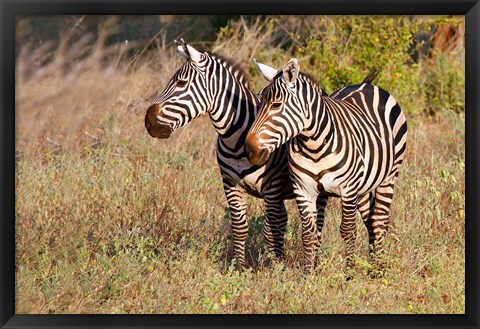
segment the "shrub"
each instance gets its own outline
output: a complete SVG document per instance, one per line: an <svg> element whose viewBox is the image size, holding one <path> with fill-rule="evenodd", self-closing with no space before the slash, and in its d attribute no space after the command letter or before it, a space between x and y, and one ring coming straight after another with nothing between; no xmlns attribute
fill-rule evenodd
<svg viewBox="0 0 480 329"><path fill-rule="evenodd" d="M374 83L392 93L401 105L407 115L437 114L449 110L464 112L464 48L459 48L449 53L436 53L432 60L427 57L430 40L436 28L443 23L458 26L463 25L463 18L457 17L374 16L268 16L249 23L242 19L231 21L220 31L215 44L216 49L243 62L249 68L257 89L265 85L249 60L256 56L260 61L280 69L290 57L298 57L302 71L313 75L327 92L332 92L345 85L359 83L371 69L375 68L381 71Z"/></svg>

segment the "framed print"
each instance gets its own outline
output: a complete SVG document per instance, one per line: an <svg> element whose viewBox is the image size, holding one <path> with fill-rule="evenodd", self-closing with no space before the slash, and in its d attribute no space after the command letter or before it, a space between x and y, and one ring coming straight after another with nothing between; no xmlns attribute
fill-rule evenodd
<svg viewBox="0 0 480 329"><path fill-rule="evenodd" d="M1 270L0 321L2 328L47 327L421 327L478 328L478 209L479 7L478 1L452 2L323 1L291 2L150 1L48 2L40 1L2 1L1 46L2 105L1 116Z"/></svg>

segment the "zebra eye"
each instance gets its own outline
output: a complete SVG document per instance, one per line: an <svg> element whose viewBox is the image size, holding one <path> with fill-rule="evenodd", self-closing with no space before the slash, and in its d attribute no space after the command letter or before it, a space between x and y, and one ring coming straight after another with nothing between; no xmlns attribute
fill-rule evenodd
<svg viewBox="0 0 480 329"><path fill-rule="evenodd" d="M186 80L179 80L176 82L176 86L180 88L185 87L188 81Z"/></svg>
<svg viewBox="0 0 480 329"><path fill-rule="evenodd" d="M275 102L271 104L272 108L277 109L279 109L281 107L282 103L280 102Z"/></svg>

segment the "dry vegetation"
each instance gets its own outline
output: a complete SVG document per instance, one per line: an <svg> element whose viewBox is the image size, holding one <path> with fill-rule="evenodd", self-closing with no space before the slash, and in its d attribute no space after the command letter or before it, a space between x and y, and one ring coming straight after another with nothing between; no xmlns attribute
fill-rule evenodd
<svg viewBox="0 0 480 329"><path fill-rule="evenodd" d="M393 223L387 241L388 272L383 279L369 279L365 228L359 221L357 273L350 282L345 280L342 240L339 233L340 210L338 200L331 200L328 207L319 267L313 275L306 277L301 272L302 253L298 212L293 202L287 203L290 216L286 242L287 257L284 263L268 262L262 237L263 205L258 199L249 199L250 232L247 252L252 271L236 272L231 265L232 247L228 213L215 157L215 133L207 118L201 118L174 133L169 140L154 140L146 133L143 122L145 110L182 61L170 45L157 47L137 61L119 46L113 51L115 60L106 65L94 50L75 60L79 47L102 48L99 40L89 46L69 42L61 52L46 47L20 53L17 66L16 113L17 146L16 181L16 313L465 313L465 216L464 115L449 111L433 118L418 115L409 117L409 137L408 152L394 200L392 212ZM230 55L234 44L220 37L213 47ZM244 47L238 56L245 57L244 67L251 69L247 58L256 52ZM38 64L38 58L59 58L60 54L64 59ZM22 72L21 67L38 67L34 72ZM264 81L251 78L257 89ZM243 45L258 44L254 37Z"/></svg>

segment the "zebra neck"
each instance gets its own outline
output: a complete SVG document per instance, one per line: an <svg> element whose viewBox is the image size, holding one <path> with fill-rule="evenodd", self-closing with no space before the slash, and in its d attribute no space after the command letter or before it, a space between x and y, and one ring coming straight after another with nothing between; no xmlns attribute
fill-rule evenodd
<svg viewBox="0 0 480 329"><path fill-rule="evenodd" d="M223 107L223 120L215 121L212 117L212 122L218 134L219 142L224 148L228 148L232 155L239 156L244 153L244 146L247 134L255 119L258 108L258 100L254 95L244 94L243 96L235 95L231 95L231 99L227 100L227 105Z"/></svg>
<svg viewBox="0 0 480 329"><path fill-rule="evenodd" d="M298 144L302 149L311 151L320 155L334 151L341 147L341 133L337 121L330 105L330 99L327 97L320 96L318 102L312 104L312 124L310 124L300 136Z"/></svg>
<svg viewBox="0 0 480 329"><path fill-rule="evenodd" d="M247 85L238 79L234 72L230 72L227 68L222 68L228 72L218 72L217 76L221 74L223 79L218 82L214 104L209 114L213 125L219 136L219 141L225 146L231 149L237 149L242 148L245 141L246 135L254 120L258 109L259 100L257 95L250 91Z"/></svg>

